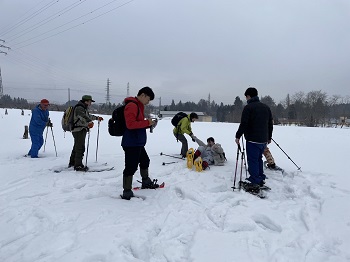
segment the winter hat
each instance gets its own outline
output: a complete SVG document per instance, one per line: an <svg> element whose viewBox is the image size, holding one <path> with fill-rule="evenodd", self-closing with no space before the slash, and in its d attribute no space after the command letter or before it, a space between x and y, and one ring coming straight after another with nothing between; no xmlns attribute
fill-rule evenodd
<svg viewBox="0 0 350 262"><path fill-rule="evenodd" d="M244 95L246 96L250 96L251 98L257 96L258 94L258 93L257 89L253 87L249 87L245 92Z"/></svg>
<svg viewBox="0 0 350 262"><path fill-rule="evenodd" d="M49 104L49 101L47 99L43 99L39 102L42 104Z"/></svg>
<svg viewBox="0 0 350 262"><path fill-rule="evenodd" d="M92 96L90 95L83 95L82 97L82 101L87 101L92 100L90 101L95 102L92 98Z"/></svg>

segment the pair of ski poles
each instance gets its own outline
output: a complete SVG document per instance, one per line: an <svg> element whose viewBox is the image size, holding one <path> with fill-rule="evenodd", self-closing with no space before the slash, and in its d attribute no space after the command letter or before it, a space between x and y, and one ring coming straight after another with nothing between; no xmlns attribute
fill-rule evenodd
<svg viewBox="0 0 350 262"><path fill-rule="evenodd" d="M233 192L236 188L236 183L237 171L239 159L239 155L241 152L241 164L240 175L239 188L240 191L241 187L242 178L243 170L243 165L245 166L246 176L247 179L247 168L245 156L245 149L243 140L243 136L242 138L242 142L243 150L242 152L240 144L237 144L237 152L236 161L234 177L234 181L233 188L232 186Z"/></svg>
<svg viewBox="0 0 350 262"><path fill-rule="evenodd" d="M54 145L56 156L57 158L57 151L55 141L53 130L52 126L50 126L53 139ZM47 139L48 131L49 126L47 126L46 134L45 139L44 147L43 151L45 152L46 143Z"/></svg>
<svg viewBox="0 0 350 262"><path fill-rule="evenodd" d="M242 138L243 152L239 144L237 146L237 151L236 164L235 168L234 181L233 190L237 188L235 186L236 180L237 170L239 158L239 153L241 153L241 166L240 179L240 183L242 180L242 176L243 162L245 167L246 173L246 179L247 177L247 169L245 157L245 150L244 146L243 137ZM279 145L274 139L271 139L281 150L293 164L297 167L298 171L301 171L301 167L298 166L290 157ZM239 183L239 188L240 190L241 186Z"/></svg>
<svg viewBox="0 0 350 262"><path fill-rule="evenodd" d="M178 159L184 159L181 157L175 156L173 155L165 154L161 152L160 155L162 155ZM178 161L175 161L171 162L163 162L162 165L164 165L178 163Z"/></svg>
<svg viewBox="0 0 350 262"><path fill-rule="evenodd" d="M98 152L99 140L99 135L100 131L99 133L100 127L100 119L98 122L97 142L96 149L96 163L97 161ZM88 155L89 149L90 133L90 129L88 132L88 139L87 144L86 157L85 166L87 166Z"/></svg>

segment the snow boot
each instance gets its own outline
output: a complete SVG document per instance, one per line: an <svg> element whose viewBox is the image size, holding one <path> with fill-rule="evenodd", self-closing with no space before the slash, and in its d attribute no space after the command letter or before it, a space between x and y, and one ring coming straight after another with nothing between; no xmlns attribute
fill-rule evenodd
<svg viewBox="0 0 350 262"><path fill-rule="evenodd" d="M123 194L121 195L122 199L129 200L133 197L134 197L134 194L132 190L123 190Z"/></svg>
<svg viewBox="0 0 350 262"><path fill-rule="evenodd" d="M148 176L146 179L142 179L142 184L141 188L144 189L154 189L159 188L159 184L157 184L157 179L155 179L152 181Z"/></svg>
<svg viewBox="0 0 350 262"><path fill-rule="evenodd" d="M244 190L248 192L258 193L260 192L260 188L259 184L255 184L247 182L242 181L241 184Z"/></svg>
<svg viewBox="0 0 350 262"><path fill-rule="evenodd" d="M89 168L87 166L81 165L79 166L75 166L74 169L76 171L80 171L84 172L88 171Z"/></svg>

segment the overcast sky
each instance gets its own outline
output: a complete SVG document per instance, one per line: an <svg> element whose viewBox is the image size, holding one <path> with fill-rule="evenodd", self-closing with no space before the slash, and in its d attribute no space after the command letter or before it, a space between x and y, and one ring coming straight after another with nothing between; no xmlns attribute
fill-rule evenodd
<svg viewBox="0 0 350 262"><path fill-rule="evenodd" d="M127 83L130 82L130 95L134 96L142 86L150 86L156 93L155 103L170 104L171 100L197 102L210 96L216 103L233 104L236 95L242 98L246 87L253 86L257 88L260 96L269 95L278 103L289 94L321 90L330 95L350 95L350 0L145 0L10 0L0 0L0 39L6 41L0 43L12 49L0 48L6 55L0 53L0 63L5 94L38 102L43 96L53 102L67 102L69 87L71 91L71 99L80 99L83 94L92 94L97 103L106 102L107 78L111 80L110 91L111 102L120 102L127 95Z"/></svg>

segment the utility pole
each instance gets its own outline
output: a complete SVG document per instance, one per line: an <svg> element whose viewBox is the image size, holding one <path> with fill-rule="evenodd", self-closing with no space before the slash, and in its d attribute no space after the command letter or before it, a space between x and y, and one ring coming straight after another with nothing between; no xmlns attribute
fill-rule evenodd
<svg viewBox="0 0 350 262"><path fill-rule="evenodd" d="M0 69L0 98L3 97L3 88L2 79L1 70L1 66Z"/></svg>
<svg viewBox="0 0 350 262"><path fill-rule="evenodd" d="M110 83L111 83L108 77L107 81L107 85L106 92L107 90L106 99L106 104L110 104Z"/></svg>
<svg viewBox="0 0 350 262"><path fill-rule="evenodd" d="M209 92L208 99L208 107L210 110L211 104L211 97Z"/></svg>
<svg viewBox="0 0 350 262"><path fill-rule="evenodd" d="M3 86L2 82L1 67L0 69L0 98L3 97ZM5 48L9 50L10 50L10 47L5 46L1 44L0 43L0 48ZM5 52L0 49L0 54L2 54L2 53L6 55L7 55L7 52ZM1 42L5 43L5 41L1 39L0 40Z"/></svg>
<svg viewBox="0 0 350 262"><path fill-rule="evenodd" d="M130 90L129 85L129 81L127 84L127 97L129 97Z"/></svg>
<svg viewBox="0 0 350 262"><path fill-rule="evenodd" d="M12 49L10 47L2 45L3 44L0 44L0 48L5 48L9 50ZM6 55L7 55L7 52L5 52L1 50L0 51L0 55L2 53ZM1 39L0 40L0 41L4 43L5 41Z"/></svg>
<svg viewBox="0 0 350 262"><path fill-rule="evenodd" d="M159 110L158 115L160 115L161 107L161 97L159 97Z"/></svg>
<svg viewBox="0 0 350 262"><path fill-rule="evenodd" d="M70 106L70 100L71 102L70 95L70 88L68 88L68 106Z"/></svg>

